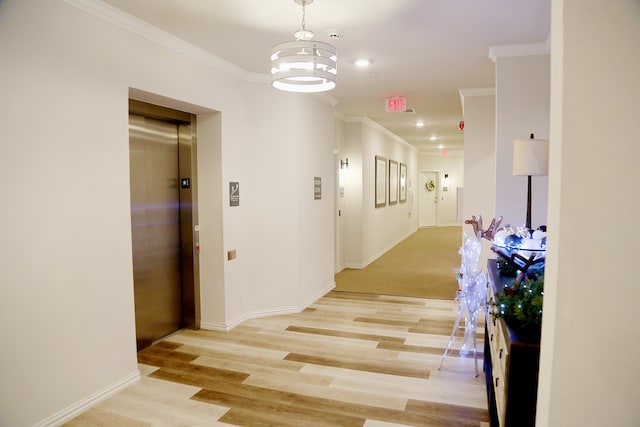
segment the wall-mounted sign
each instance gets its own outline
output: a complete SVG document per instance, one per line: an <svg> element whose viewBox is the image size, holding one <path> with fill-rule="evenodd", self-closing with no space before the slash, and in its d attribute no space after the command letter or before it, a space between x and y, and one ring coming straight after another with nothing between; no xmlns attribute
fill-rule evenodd
<svg viewBox="0 0 640 427"><path fill-rule="evenodd" d="M189 189L190 187L190 178L181 178L181 188L185 189Z"/></svg>
<svg viewBox="0 0 640 427"><path fill-rule="evenodd" d="M314 200L320 200L321 198L321 177L314 177Z"/></svg>
<svg viewBox="0 0 640 427"><path fill-rule="evenodd" d="M238 206L239 206L239 182L229 182L229 202L231 207Z"/></svg>
<svg viewBox="0 0 640 427"><path fill-rule="evenodd" d="M385 112L404 112L406 109L406 98L397 96L399 97L395 97L387 98L385 102Z"/></svg>

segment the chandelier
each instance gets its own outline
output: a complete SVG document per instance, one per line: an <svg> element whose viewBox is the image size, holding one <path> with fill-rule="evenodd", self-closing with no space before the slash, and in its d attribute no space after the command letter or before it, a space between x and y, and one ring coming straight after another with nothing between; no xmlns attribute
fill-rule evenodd
<svg viewBox="0 0 640 427"><path fill-rule="evenodd" d="M277 45L272 49L271 62L272 86L281 90L293 92L321 92L331 90L336 86L337 68L337 60L336 49L330 44L311 40L314 34L305 28L305 6L311 4L314 0L294 0L295 3L302 6L302 29L295 32L295 41L284 42Z"/></svg>

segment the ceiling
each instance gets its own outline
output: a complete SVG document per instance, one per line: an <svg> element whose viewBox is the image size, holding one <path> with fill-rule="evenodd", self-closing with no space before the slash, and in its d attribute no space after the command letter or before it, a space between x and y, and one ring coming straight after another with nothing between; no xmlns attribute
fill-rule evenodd
<svg viewBox="0 0 640 427"><path fill-rule="evenodd" d="M463 119L459 89L494 88L494 65L488 54L491 46L542 43L547 40L550 30L550 0L316 0L306 6L306 28L315 31L315 40L332 43L338 49L338 80L336 88L327 93L337 101L336 109L348 117L368 117L424 152L440 152L441 146L451 153L463 150L463 134L459 129L459 122ZM176 36L252 73L269 74L271 48L277 43L293 40L293 32L301 28L302 7L293 0L104 0L107 4ZM385 99L394 96L406 97L407 108L416 112L385 113ZM354 61L359 58L369 58L373 63L364 70L355 66ZM415 125L422 120L426 126L419 128ZM340 34L339 38L329 37L329 33Z"/></svg>

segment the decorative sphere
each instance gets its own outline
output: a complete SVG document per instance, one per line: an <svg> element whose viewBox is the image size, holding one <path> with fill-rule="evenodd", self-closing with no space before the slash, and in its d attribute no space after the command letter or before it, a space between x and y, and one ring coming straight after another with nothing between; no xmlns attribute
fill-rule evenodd
<svg viewBox="0 0 640 427"><path fill-rule="evenodd" d="M502 230L497 231L494 236L493 243L498 246L503 246L505 243L505 238L509 236L509 232L504 229L500 229Z"/></svg>
<svg viewBox="0 0 640 427"><path fill-rule="evenodd" d="M522 239L520 246L520 249L529 250L538 250L542 249L540 245L540 241L539 240L531 239Z"/></svg>
<svg viewBox="0 0 640 427"><path fill-rule="evenodd" d="M522 238L514 234L511 234L505 238L504 242L507 247L511 247L515 248L519 247L522 241Z"/></svg>
<svg viewBox="0 0 640 427"><path fill-rule="evenodd" d="M541 240L546 237L546 233L540 230L535 230L532 235L533 239L540 240Z"/></svg>

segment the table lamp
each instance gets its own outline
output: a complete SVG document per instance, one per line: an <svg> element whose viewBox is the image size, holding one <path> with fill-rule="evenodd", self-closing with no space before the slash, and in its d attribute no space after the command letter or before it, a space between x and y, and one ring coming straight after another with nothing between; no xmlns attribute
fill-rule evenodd
<svg viewBox="0 0 640 427"><path fill-rule="evenodd" d="M528 176L527 198L526 227L531 230L531 176L548 176L549 140L534 139L534 134L530 134L530 139L518 139L514 141L513 166L513 176Z"/></svg>

